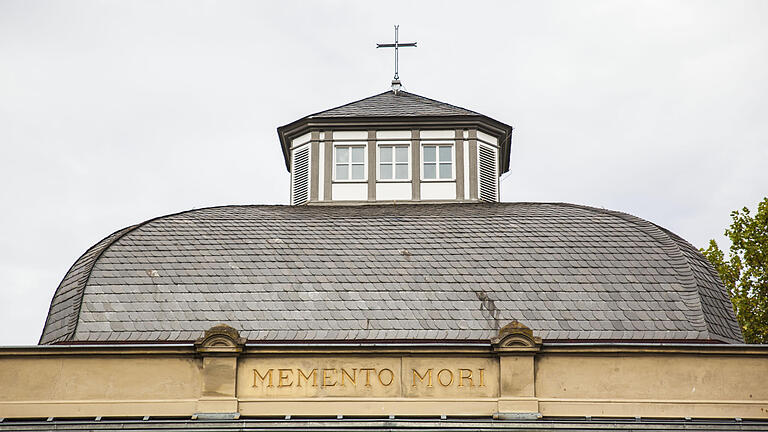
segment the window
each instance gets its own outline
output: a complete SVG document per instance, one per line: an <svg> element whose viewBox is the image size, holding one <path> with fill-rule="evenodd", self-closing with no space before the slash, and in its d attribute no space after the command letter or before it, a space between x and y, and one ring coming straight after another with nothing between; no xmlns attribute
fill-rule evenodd
<svg viewBox="0 0 768 432"><path fill-rule="evenodd" d="M354 181L358 180L362 181L366 180L366 166L365 157L366 149L365 145L339 145L334 147L335 153L334 179L342 181Z"/></svg>
<svg viewBox="0 0 768 432"><path fill-rule="evenodd" d="M434 180L453 179L453 145L445 144L436 144L432 145L422 145L422 162L423 160L422 178L426 180Z"/></svg>
<svg viewBox="0 0 768 432"><path fill-rule="evenodd" d="M409 164L410 156L409 145L379 145L379 180L410 180L410 169Z"/></svg>

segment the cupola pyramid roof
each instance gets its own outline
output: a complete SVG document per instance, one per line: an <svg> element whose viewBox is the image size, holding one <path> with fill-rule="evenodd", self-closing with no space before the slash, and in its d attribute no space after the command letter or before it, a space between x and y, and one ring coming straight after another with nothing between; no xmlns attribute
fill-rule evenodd
<svg viewBox="0 0 768 432"><path fill-rule="evenodd" d="M428 116L482 116L479 113L460 107L431 99L415 94L403 91L396 93L392 91L382 93L307 116L307 118L336 118L359 117L405 117Z"/></svg>
<svg viewBox="0 0 768 432"><path fill-rule="evenodd" d="M326 130L340 128L402 127L409 128L479 128L499 137L501 174L508 171L511 136L513 128L509 125L474 111L404 91L395 92L391 90L309 115L277 128L287 169L291 169L288 157L291 140L314 129Z"/></svg>

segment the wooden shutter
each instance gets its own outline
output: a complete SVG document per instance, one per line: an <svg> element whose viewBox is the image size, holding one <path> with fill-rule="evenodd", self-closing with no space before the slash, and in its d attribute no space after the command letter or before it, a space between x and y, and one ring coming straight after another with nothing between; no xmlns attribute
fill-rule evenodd
<svg viewBox="0 0 768 432"><path fill-rule="evenodd" d="M480 200L492 202L498 202L498 197L497 148L487 145L478 142L478 196Z"/></svg>
<svg viewBox="0 0 768 432"><path fill-rule="evenodd" d="M291 202L294 206L306 203L309 199L310 177L310 145L305 145L292 151L291 188Z"/></svg>

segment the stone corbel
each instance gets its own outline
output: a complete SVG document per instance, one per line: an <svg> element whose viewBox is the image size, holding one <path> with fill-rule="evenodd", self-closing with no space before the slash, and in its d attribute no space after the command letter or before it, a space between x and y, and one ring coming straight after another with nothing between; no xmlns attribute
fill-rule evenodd
<svg viewBox="0 0 768 432"><path fill-rule="evenodd" d="M203 336L195 341L196 352L202 357L202 382L201 395L198 401L195 419L239 419L238 400L236 396L237 358L242 353L246 340L240 336L237 330L225 324L219 324L208 329Z"/></svg>
<svg viewBox="0 0 768 432"><path fill-rule="evenodd" d="M493 418L512 420L533 420L541 418L538 401L535 389L535 357L541 346L542 340L534 335L532 330L518 321L514 320L501 328L498 336L491 340L493 349L499 356L500 380L500 394L497 411Z"/></svg>
<svg viewBox="0 0 768 432"><path fill-rule="evenodd" d="M204 335L200 338L196 340L194 344L198 353L204 356L214 356L219 355L226 356L239 355L243 350L246 341L245 338L240 337L238 331L232 327L226 324L218 324L205 331Z"/></svg>
<svg viewBox="0 0 768 432"><path fill-rule="evenodd" d="M498 336L491 340L492 346L495 352L500 353L525 353L527 352L534 353L539 351L542 344L542 339L534 335L532 330L517 320L513 321L501 328Z"/></svg>

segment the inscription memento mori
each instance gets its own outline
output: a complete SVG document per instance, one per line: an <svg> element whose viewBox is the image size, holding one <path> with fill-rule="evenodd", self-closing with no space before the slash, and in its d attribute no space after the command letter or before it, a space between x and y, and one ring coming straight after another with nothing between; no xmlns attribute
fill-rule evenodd
<svg viewBox="0 0 768 432"><path fill-rule="evenodd" d="M351 358L309 357L246 359L239 369L238 394L260 397L277 398L337 396L357 397L495 397L498 393L498 363L492 359L476 358L456 359L437 357L357 357Z"/></svg>
<svg viewBox="0 0 768 432"><path fill-rule="evenodd" d="M271 368L263 371L254 368L254 378L253 387L302 387L302 381L304 386L323 387L348 386L358 386L358 380L360 381L359 385L369 387L376 385L387 387L394 383L394 372L388 368L379 369L362 367L358 368L342 368L341 369L333 368L318 369L314 368L308 371L300 368L280 368L276 370Z"/></svg>

